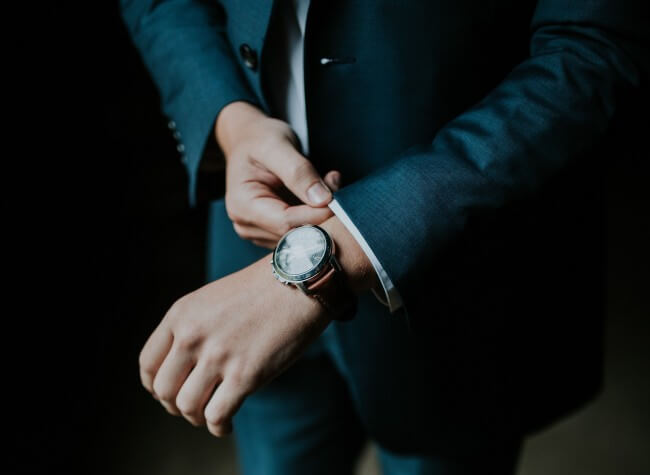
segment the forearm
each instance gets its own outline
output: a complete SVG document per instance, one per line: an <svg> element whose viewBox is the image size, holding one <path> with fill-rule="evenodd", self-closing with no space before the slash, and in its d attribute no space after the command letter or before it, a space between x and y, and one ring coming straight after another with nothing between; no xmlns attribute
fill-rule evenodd
<svg viewBox="0 0 650 475"><path fill-rule="evenodd" d="M480 102L438 131L432 143L408 150L390 165L336 192L335 197L348 213L384 266L404 298L405 306L419 299L418 286L425 281L438 260L475 218L485 217L510 203L531 198L556 175L579 158L603 136L622 96L620 91L635 87L648 77L647 59L640 53L645 43L640 30L624 39L607 28L597 27L610 21L601 13L585 13L577 5L574 12L567 12L553 1L540 2L531 45L531 56L511 71L501 84ZM599 2L612 8L613 3ZM572 13L576 18L567 20Z"/></svg>

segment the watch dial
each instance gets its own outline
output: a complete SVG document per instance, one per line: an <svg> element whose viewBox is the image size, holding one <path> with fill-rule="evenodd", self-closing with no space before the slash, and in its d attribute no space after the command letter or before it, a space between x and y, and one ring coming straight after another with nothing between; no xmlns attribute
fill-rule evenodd
<svg viewBox="0 0 650 475"><path fill-rule="evenodd" d="M326 253L327 245L325 237L322 232L315 228L311 227L302 227L294 230L290 233L286 235L279 245L275 255L276 264L285 274L297 275L305 273L316 267L321 261Z"/></svg>

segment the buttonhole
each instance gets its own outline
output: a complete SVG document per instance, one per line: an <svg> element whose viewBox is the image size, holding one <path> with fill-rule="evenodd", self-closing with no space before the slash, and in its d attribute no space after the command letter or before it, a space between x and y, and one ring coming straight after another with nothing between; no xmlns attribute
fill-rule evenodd
<svg viewBox="0 0 650 475"><path fill-rule="evenodd" d="M322 65L339 64L347 64L354 63L357 59L353 57L340 57L336 58L332 57L322 57L320 60L320 64Z"/></svg>

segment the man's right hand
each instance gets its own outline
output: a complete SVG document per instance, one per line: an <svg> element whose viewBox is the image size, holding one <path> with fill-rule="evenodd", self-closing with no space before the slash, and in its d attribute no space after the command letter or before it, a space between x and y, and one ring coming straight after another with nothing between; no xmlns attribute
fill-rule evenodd
<svg viewBox="0 0 650 475"><path fill-rule="evenodd" d="M305 224L320 224L333 215L327 205L332 199L331 190L337 191L340 181L340 172L330 170L322 180L309 160L297 150L297 138L287 123L267 116L259 109L246 102L238 101L223 107L217 118L215 128L216 138L226 158L226 185L225 202L226 210L238 235L260 246L272 249L283 234L293 227Z"/></svg>

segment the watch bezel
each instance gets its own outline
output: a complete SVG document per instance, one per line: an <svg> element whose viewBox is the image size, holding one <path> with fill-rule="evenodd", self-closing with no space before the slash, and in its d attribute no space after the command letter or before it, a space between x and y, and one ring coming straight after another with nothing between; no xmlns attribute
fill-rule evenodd
<svg viewBox="0 0 650 475"><path fill-rule="evenodd" d="M323 229L317 225L308 224L293 228L283 235L274 249L271 262L274 273L279 280L285 283L297 284L306 282L319 275L322 270L329 264L333 251L333 242L329 234ZM276 262L276 258L277 252L283 242L288 235L302 228L315 228L324 236L325 242L325 251L322 258L318 264L308 271L300 274L289 274L284 272Z"/></svg>

